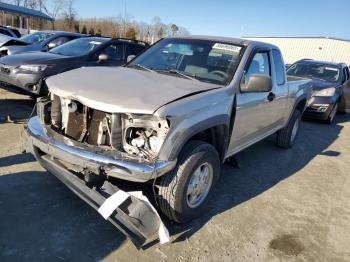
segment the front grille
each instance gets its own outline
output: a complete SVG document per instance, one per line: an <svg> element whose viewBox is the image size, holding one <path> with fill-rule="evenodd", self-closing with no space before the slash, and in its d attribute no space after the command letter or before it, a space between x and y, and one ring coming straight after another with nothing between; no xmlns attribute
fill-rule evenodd
<svg viewBox="0 0 350 262"><path fill-rule="evenodd" d="M113 114L90 108L77 101L72 101L67 105L64 104L59 97L55 96L54 97L51 103L51 127L55 130L74 140L92 145L103 146L112 146L117 149L120 149L122 144L121 119L119 114Z"/></svg>

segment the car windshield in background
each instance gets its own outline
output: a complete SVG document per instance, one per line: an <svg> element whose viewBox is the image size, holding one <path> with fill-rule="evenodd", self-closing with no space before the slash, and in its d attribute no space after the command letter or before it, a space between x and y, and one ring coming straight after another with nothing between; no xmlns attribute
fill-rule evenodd
<svg viewBox="0 0 350 262"><path fill-rule="evenodd" d="M20 39L28 43L33 44L41 43L42 42L49 38L49 37L53 35L52 33L42 32L37 32L21 37Z"/></svg>
<svg viewBox="0 0 350 262"><path fill-rule="evenodd" d="M87 54L95 49L102 44L103 44L103 40L97 40L89 38L79 38L52 49L48 52L52 53L67 56L81 56ZM108 39L104 40L107 41Z"/></svg>
<svg viewBox="0 0 350 262"><path fill-rule="evenodd" d="M329 82L335 83L339 81L340 72L338 68L336 67L326 65L322 64L308 63L296 63L289 67L287 71L287 75L293 76L306 77L308 78L321 80Z"/></svg>
<svg viewBox="0 0 350 262"><path fill-rule="evenodd" d="M241 59L242 47L233 44L206 40L182 39L174 39L171 38L160 41L131 62L128 66L148 70L152 70L161 73L191 79L196 79L200 81L223 85L227 85L232 78Z"/></svg>

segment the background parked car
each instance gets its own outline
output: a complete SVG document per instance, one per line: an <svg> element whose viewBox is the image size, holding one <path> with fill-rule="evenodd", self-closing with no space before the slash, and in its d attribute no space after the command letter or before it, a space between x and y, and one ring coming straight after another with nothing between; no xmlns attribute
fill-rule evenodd
<svg viewBox="0 0 350 262"><path fill-rule="evenodd" d="M290 66L287 72L288 75L294 77L306 77L312 79L313 91L312 97L309 102L309 105L304 114L304 116L325 121L330 124L332 123L337 112L350 112L350 75L348 66L343 63L335 63L319 61L308 59L297 61L297 62Z"/></svg>
<svg viewBox="0 0 350 262"><path fill-rule="evenodd" d="M1 46L5 43L11 40L15 40L22 36L21 35L20 33L17 29L1 26L0 27L0 46Z"/></svg>
<svg viewBox="0 0 350 262"><path fill-rule="evenodd" d="M20 32L17 29L9 27L0 26L0 33L1 35L5 35L13 38L20 38L21 36Z"/></svg>
<svg viewBox="0 0 350 262"><path fill-rule="evenodd" d="M74 39L86 36L86 35L77 33L54 31L39 31L22 37L17 39L12 38L7 41L3 43L0 49L0 57L8 55L32 51L47 51L53 48L63 44Z"/></svg>
<svg viewBox="0 0 350 262"><path fill-rule="evenodd" d="M47 92L42 80L47 77L84 66L120 66L126 63L128 55L137 55L149 46L144 42L121 39L115 39L99 37L87 37L74 40L53 49L47 52L30 52L2 57L0 60L0 81L23 89L35 95L45 95Z"/></svg>

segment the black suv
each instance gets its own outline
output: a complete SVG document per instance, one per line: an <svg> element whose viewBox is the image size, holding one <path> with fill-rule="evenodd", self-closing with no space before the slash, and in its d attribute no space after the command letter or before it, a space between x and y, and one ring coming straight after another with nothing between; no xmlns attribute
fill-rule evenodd
<svg viewBox="0 0 350 262"><path fill-rule="evenodd" d="M52 49L47 52L30 52L5 56L0 59L0 81L13 86L18 87L34 95L47 95L47 90L43 80L50 76L85 66L120 66L125 64L129 56L131 57L135 56L150 46L144 42L125 39L116 39L101 37L84 37L76 39Z"/></svg>
<svg viewBox="0 0 350 262"><path fill-rule="evenodd" d="M292 64L287 71L287 75L293 77L297 77L310 78L312 81L313 93L311 98L308 103L308 106L304 114L305 117L323 120L330 124L332 123L337 112L350 112L350 74L348 66L344 63L337 63L322 61L318 61L310 59L303 59Z"/></svg>

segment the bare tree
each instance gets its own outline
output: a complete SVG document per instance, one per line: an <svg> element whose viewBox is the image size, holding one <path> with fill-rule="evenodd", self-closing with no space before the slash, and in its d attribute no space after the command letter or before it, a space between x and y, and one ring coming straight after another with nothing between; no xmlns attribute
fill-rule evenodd
<svg viewBox="0 0 350 262"><path fill-rule="evenodd" d="M171 27L172 34L173 36L177 33L179 29L177 25L176 24L172 24Z"/></svg>
<svg viewBox="0 0 350 262"><path fill-rule="evenodd" d="M43 5L44 12L53 18L52 25L53 29L55 29L55 21L60 14L61 14L63 10L66 6L67 5L67 1L65 0L51 0L51 4L49 9L47 5Z"/></svg>
<svg viewBox="0 0 350 262"><path fill-rule="evenodd" d="M74 30L75 26L77 23L76 19L77 13L77 12L74 7L74 1L76 0L66 0L65 7L64 5L63 12L63 16L66 23L67 29L71 31Z"/></svg>

